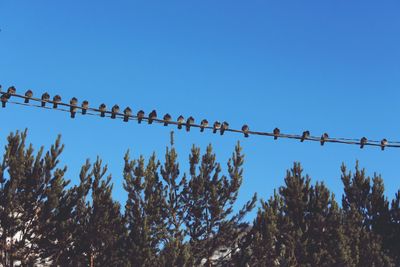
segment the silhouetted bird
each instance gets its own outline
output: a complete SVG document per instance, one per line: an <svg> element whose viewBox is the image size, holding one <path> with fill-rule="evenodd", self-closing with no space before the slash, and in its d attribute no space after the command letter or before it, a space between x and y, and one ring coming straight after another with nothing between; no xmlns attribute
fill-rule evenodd
<svg viewBox="0 0 400 267"><path fill-rule="evenodd" d="M244 134L244 135L246 138L249 137L249 133L248 135L249 130L249 126L247 125L243 125L242 127L242 131Z"/></svg>
<svg viewBox="0 0 400 267"><path fill-rule="evenodd" d="M156 119L157 119L157 114L156 110L154 110L149 114L148 123L148 124L152 124L153 120Z"/></svg>
<svg viewBox="0 0 400 267"><path fill-rule="evenodd" d="M168 126L169 120L170 122L172 118L170 114L166 113L168 114L165 114L163 118L164 122L164 126Z"/></svg>
<svg viewBox="0 0 400 267"><path fill-rule="evenodd" d="M208 120L204 119L201 121L201 125L200 130L202 132L204 132L204 129L209 126Z"/></svg>
<svg viewBox="0 0 400 267"><path fill-rule="evenodd" d="M106 110L106 106L103 102L99 107L100 112L100 116L103 117L105 117Z"/></svg>
<svg viewBox="0 0 400 267"><path fill-rule="evenodd" d="M225 121L224 121L221 126L220 131L220 135L223 135L225 131L229 128L229 123Z"/></svg>
<svg viewBox="0 0 400 267"><path fill-rule="evenodd" d="M85 99L82 103L82 115L85 115L87 112L88 107L89 109L89 102L86 100Z"/></svg>
<svg viewBox="0 0 400 267"><path fill-rule="evenodd" d="M142 121L144 117L145 113L143 110L139 110L137 114L138 123L140 124Z"/></svg>
<svg viewBox="0 0 400 267"><path fill-rule="evenodd" d="M324 146L325 143L329 137L330 136L326 133L324 133L321 137L320 144L321 142L321 146Z"/></svg>
<svg viewBox="0 0 400 267"><path fill-rule="evenodd" d="M16 94L16 88L13 86L12 86L8 88L7 93L9 99L11 96L11 95Z"/></svg>
<svg viewBox="0 0 400 267"><path fill-rule="evenodd" d="M279 128L275 128L273 131L274 136L274 140L277 140L280 135L280 129Z"/></svg>
<svg viewBox="0 0 400 267"><path fill-rule="evenodd" d="M41 102L41 106L44 107L45 107L47 101L49 101L50 97L50 96L46 91L43 95L42 93L41 100L42 100Z"/></svg>
<svg viewBox="0 0 400 267"><path fill-rule="evenodd" d="M387 139L383 139L381 142L381 147L382 151L384 151L386 146L388 145L388 140Z"/></svg>
<svg viewBox="0 0 400 267"><path fill-rule="evenodd" d="M70 100L70 108L71 118L75 118L75 116L77 109L78 99L74 97Z"/></svg>
<svg viewBox="0 0 400 267"><path fill-rule="evenodd" d="M53 97L53 108L57 108L58 107L58 103L61 102L61 96L57 95Z"/></svg>
<svg viewBox="0 0 400 267"><path fill-rule="evenodd" d="M130 117L132 116L132 111L130 107L126 107L124 111L124 122L128 122Z"/></svg>
<svg viewBox="0 0 400 267"><path fill-rule="evenodd" d="M25 97L26 97L24 101L24 103L29 103L30 98L34 97L33 96L33 92L31 90L27 90L25 93Z"/></svg>
<svg viewBox="0 0 400 267"><path fill-rule="evenodd" d="M214 135L219 129L220 131L221 126L221 123L219 121L215 121L213 125L213 131Z"/></svg>
<svg viewBox="0 0 400 267"><path fill-rule="evenodd" d="M183 116L181 115L180 115L177 120L178 124L178 129L182 129L182 126L185 122L185 120Z"/></svg>
<svg viewBox="0 0 400 267"><path fill-rule="evenodd" d="M6 94L2 94L1 96L2 108L5 108L6 106L6 104L8 100L8 98Z"/></svg>
<svg viewBox="0 0 400 267"><path fill-rule="evenodd" d="M194 124L195 121L193 117L191 116L187 119L186 126L186 131L189 132L190 130L191 125Z"/></svg>
<svg viewBox="0 0 400 267"><path fill-rule="evenodd" d="M363 149L366 144L368 141L369 140L365 137L362 137L360 141L360 148Z"/></svg>
<svg viewBox="0 0 400 267"><path fill-rule="evenodd" d="M120 109L121 108L117 105L114 105L111 110L111 119L115 119L117 114L119 113Z"/></svg>
<svg viewBox="0 0 400 267"><path fill-rule="evenodd" d="M301 142L303 142L310 137L310 132L308 131L304 131L301 138Z"/></svg>

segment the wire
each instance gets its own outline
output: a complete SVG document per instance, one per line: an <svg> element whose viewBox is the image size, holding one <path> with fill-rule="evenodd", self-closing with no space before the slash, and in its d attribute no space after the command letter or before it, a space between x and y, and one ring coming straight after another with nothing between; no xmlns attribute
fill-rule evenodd
<svg viewBox="0 0 400 267"><path fill-rule="evenodd" d="M12 104L54 110L71 113L81 114L85 113L85 115L107 117L109 118L114 116L116 118L137 121L153 121L156 123L168 125L175 125L193 128L198 128L216 131L220 131L222 135L224 131L228 132L237 133L248 135L266 136L268 137L292 139L305 141L320 142L322 146L325 143L331 143L353 145L357 145L361 147L368 146L381 147L383 151L386 147L391 148L400 148L400 141L389 141L385 139L381 141L369 140L365 138L360 139L340 138L310 136L309 133L305 135L306 131L302 135L278 133L254 131L247 130L247 131L228 128L221 129L224 127L222 125L217 128L210 126L200 125L192 122L188 123L187 121L182 123L177 121L160 119L158 118L151 118L148 116L144 116L139 119L139 117L135 115L118 112L106 111L90 107L85 108L80 106L77 106L62 102L58 102L20 95L12 92L4 92L0 91L3 107L5 107L7 103ZM31 103L29 101L44 103L55 104L62 107L55 108ZM29 103L23 103L9 100L13 97L23 99L28 101ZM69 109L61 108L63 107L68 107ZM101 115L102 112L104 116Z"/></svg>

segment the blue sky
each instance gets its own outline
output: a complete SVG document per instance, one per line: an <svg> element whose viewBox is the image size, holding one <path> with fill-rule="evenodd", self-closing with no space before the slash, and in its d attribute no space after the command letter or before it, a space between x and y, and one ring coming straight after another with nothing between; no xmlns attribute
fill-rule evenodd
<svg viewBox="0 0 400 267"><path fill-rule="evenodd" d="M400 1L92 1L21 1L1 0L0 5L0 82L4 88L14 84L20 93L29 88L38 94L48 91L51 95L60 94L67 100L74 96L81 100L87 99L96 106L103 102L111 106L115 104L149 111L154 108L161 114L168 112L175 117L181 114L211 121L224 119L237 129L246 122L253 130L270 131L277 126L285 133L300 133L307 129L317 136L327 131L329 136L400 140L400 125L398 121L400 90ZM388 196L392 198L400 186L397 163L400 150L392 149L382 152L376 148L359 149L355 146L328 144L322 149L317 143L305 143L289 140L274 141L270 138L256 137L245 139L239 135L227 133L223 137L209 133L174 131L182 169L186 169L188 156L192 143L198 144L204 150L207 144L212 144L220 162L224 164L230 156L237 141L241 142L246 156L244 180L238 203L244 203L255 191L263 198L268 198L283 182L286 170L299 160L313 180L324 181L339 198L342 192L340 177L340 166L343 161L352 169L357 159L371 176L375 171L384 177ZM60 132L66 147L61 163L69 166L68 178L76 183L80 167L88 157L94 160L99 154L108 165L115 184L115 198L124 202L125 196L122 187L122 169L124 152L129 148L133 158L142 154L147 157L155 150L161 159L169 140L170 128L135 124L90 117L78 117L73 121L65 113L11 106L0 110L2 120L0 145L4 145L9 131L29 128L29 140L37 147L42 144L49 146Z"/></svg>

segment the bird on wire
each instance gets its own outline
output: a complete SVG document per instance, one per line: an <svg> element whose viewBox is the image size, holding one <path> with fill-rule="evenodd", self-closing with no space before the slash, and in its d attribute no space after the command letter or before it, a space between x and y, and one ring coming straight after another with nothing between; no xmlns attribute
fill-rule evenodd
<svg viewBox="0 0 400 267"><path fill-rule="evenodd" d="M164 126L168 126L169 120L170 122L172 118L170 114L166 113L168 114L165 114L163 118L164 122Z"/></svg>
<svg viewBox="0 0 400 267"><path fill-rule="evenodd" d="M186 126L186 131L189 132L190 130L191 125L194 124L195 121L193 117L191 116L187 119Z"/></svg>
<svg viewBox="0 0 400 267"><path fill-rule="evenodd" d="M204 119L201 121L200 130L200 132L204 132L204 130L207 126L208 128L209 123L208 120Z"/></svg>
<svg viewBox="0 0 400 267"><path fill-rule="evenodd" d="M75 97L73 97L70 101L70 108L71 118L75 118L75 117L77 110L78 99Z"/></svg>
<svg viewBox="0 0 400 267"><path fill-rule="evenodd" d="M245 124L245 125L242 126L242 131L245 137L248 138L249 136L249 132L248 134L249 130L249 126Z"/></svg>
<svg viewBox="0 0 400 267"><path fill-rule="evenodd" d="M126 107L124 110L124 116L123 120L124 122L128 122L130 117L132 116L132 109L130 107Z"/></svg>

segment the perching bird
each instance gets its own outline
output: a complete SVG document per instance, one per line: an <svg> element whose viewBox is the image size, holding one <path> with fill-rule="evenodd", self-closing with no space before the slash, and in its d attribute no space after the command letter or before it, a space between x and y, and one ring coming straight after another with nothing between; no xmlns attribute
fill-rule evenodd
<svg viewBox="0 0 400 267"><path fill-rule="evenodd" d="M61 96L57 95L53 97L53 108L57 108L58 107L58 103L61 102Z"/></svg>
<svg viewBox="0 0 400 267"><path fill-rule="evenodd" d="M369 140L365 137L362 137L360 141L360 148L363 149L366 144L368 141Z"/></svg>
<svg viewBox="0 0 400 267"><path fill-rule="evenodd" d="M25 93L25 97L26 97L24 101L24 103L29 103L30 98L32 98L33 94L34 93L30 90L27 90Z"/></svg>
<svg viewBox="0 0 400 267"><path fill-rule="evenodd" d="M71 118L75 118L75 116L77 109L78 99L74 97L70 100L70 108Z"/></svg>
<svg viewBox="0 0 400 267"><path fill-rule="evenodd" d="M310 137L310 132L308 131L304 131L301 138L301 142L303 142Z"/></svg>
<svg viewBox="0 0 400 267"><path fill-rule="evenodd" d="M111 119L115 119L117 114L118 112L119 114L120 108L118 105L114 105L111 110Z"/></svg>
<svg viewBox="0 0 400 267"><path fill-rule="evenodd" d="M279 128L275 128L273 131L274 136L274 140L277 140L280 134L280 129Z"/></svg>
<svg viewBox="0 0 400 267"><path fill-rule="evenodd" d="M88 107L89 109L89 102L86 100L85 99L82 103L82 115L85 115L87 112Z"/></svg>
<svg viewBox="0 0 400 267"><path fill-rule="evenodd" d="M221 123L219 121L215 121L213 125L213 133L215 134L221 127Z"/></svg>
<svg viewBox="0 0 400 267"><path fill-rule="evenodd" d="M142 110L139 110L137 113L137 117L139 125L141 123L145 114L146 113Z"/></svg>
<svg viewBox="0 0 400 267"><path fill-rule="evenodd" d="M181 115L180 115L177 120L178 124L178 129L182 129L182 126L185 122L185 120L183 116Z"/></svg>
<svg viewBox="0 0 400 267"><path fill-rule="evenodd" d="M330 136L326 133L324 133L321 137L320 144L321 142L321 146L324 146L324 144L327 140L329 137Z"/></svg>
<svg viewBox="0 0 400 267"><path fill-rule="evenodd" d="M193 117L191 116L187 119L186 126L186 131L189 132L190 130L191 125L194 124L195 121Z"/></svg>
<svg viewBox="0 0 400 267"><path fill-rule="evenodd" d="M148 123L148 124L152 124L153 120L156 119L157 119L157 115L156 110L154 110L149 114Z"/></svg>
<svg viewBox="0 0 400 267"><path fill-rule="evenodd" d="M132 116L132 111L130 107L126 107L124 111L124 117L123 121L126 122L128 122L130 117Z"/></svg>
<svg viewBox="0 0 400 267"><path fill-rule="evenodd" d="M244 135L246 138L249 137L249 133L248 135L249 130L249 126L247 125L243 125L242 127L242 131L244 134Z"/></svg>
<svg viewBox="0 0 400 267"><path fill-rule="evenodd" d="M1 96L2 108L5 108L6 106L7 100L8 102L8 96L7 98L6 94L2 94Z"/></svg>
<svg viewBox="0 0 400 267"><path fill-rule="evenodd" d="M105 117L106 110L106 106L103 102L99 107L100 112L100 116L103 117Z"/></svg>
<svg viewBox="0 0 400 267"><path fill-rule="evenodd" d="M220 131L220 135L223 135L225 131L229 128L229 123L225 121L224 121L221 126Z"/></svg>
<svg viewBox="0 0 400 267"><path fill-rule="evenodd" d="M42 93L41 100L42 100L41 102L41 106L44 107L45 107L47 101L49 101L50 97L50 96L46 91L43 95Z"/></svg>
<svg viewBox="0 0 400 267"><path fill-rule="evenodd" d="M204 129L209 126L208 120L204 119L201 121L200 131L203 132L204 132Z"/></svg>
<svg viewBox="0 0 400 267"><path fill-rule="evenodd" d="M14 86L10 86L12 87L9 87L7 91L7 95L8 99L12 96L10 95L16 94L16 88Z"/></svg>
<svg viewBox="0 0 400 267"><path fill-rule="evenodd" d="M163 118L164 122L164 126L168 126L169 120L170 122L172 118L170 114L166 113L168 114L165 114Z"/></svg>
<svg viewBox="0 0 400 267"><path fill-rule="evenodd" d="M381 147L382 151L384 151L386 146L388 145L388 140L387 139L383 139L381 142Z"/></svg>

